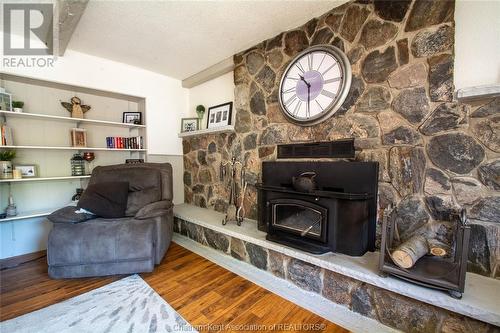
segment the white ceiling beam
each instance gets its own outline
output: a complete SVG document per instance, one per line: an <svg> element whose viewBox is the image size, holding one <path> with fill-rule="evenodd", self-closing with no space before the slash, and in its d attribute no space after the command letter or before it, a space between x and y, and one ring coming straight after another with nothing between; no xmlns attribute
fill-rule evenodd
<svg viewBox="0 0 500 333"><path fill-rule="evenodd" d="M59 27L58 35L59 33L58 54L59 56L63 56L79 21L84 12L88 2L88 0L57 0L59 13L57 22Z"/></svg>
<svg viewBox="0 0 500 333"><path fill-rule="evenodd" d="M232 71L233 71L234 67L233 57L229 57L218 63L213 65L206 69L183 80L182 81L182 88L191 88L213 79Z"/></svg>

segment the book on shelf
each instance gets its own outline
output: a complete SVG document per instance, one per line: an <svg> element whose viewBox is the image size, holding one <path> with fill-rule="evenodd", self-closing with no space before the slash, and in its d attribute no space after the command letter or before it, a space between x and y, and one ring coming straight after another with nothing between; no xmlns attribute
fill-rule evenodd
<svg viewBox="0 0 500 333"><path fill-rule="evenodd" d="M0 128L1 135L0 146L10 146L14 145L13 140L12 132L12 128L4 124L2 124Z"/></svg>
<svg viewBox="0 0 500 333"><path fill-rule="evenodd" d="M114 149L144 149L143 144L143 137L141 136L137 136L135 137L106 137L106 144L107 148Z"/></svg>

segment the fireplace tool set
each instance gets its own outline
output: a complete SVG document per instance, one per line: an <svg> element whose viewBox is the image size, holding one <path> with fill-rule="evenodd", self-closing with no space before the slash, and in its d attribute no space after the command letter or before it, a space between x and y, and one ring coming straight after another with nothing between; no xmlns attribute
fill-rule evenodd
<svg viewBox="0 0 500 333"><path fill-rule="evenodd" d="M229 174L229 179L228 183L229 189L229 202L225 217L222 221L222 224L225 225L229 222L235 221L239 227L244 219L245 211L243 205L245 194L247 187L247 183L245 180L245 169L242 163L238 161L234 156L231 160L220 165L220 178L224 183Z"/></svg>

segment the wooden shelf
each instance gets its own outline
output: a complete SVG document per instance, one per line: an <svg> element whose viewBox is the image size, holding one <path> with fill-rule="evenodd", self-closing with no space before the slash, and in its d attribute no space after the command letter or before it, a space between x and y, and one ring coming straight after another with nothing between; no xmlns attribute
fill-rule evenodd
<svg viewBox="0 0 500 333"><path fill-rule="evenodd" d="M0 149L34 149L57 150L76 150L99 151L129 151L133 152L135 151L140 152L144 152L147 150L145 149L127 149L115 148L93 147L81 147L47 146L17 146L13 145L15 146L0 146Z"/></svg>
<svg viewBox="0 0 500 333"><path fill-rule="evenodd" d="M206 129L195 131L179 133L178 136L180 138L202 135L206 135L219 133L234 132L234 126L232 125L226 125L228 126L223 126L216 128Z"/></svg>
<svg viewBox="0 0 500 333"><path fill-rule="evenodd" d="M68 176L48 177L37 177L17 179L2 179L1 178L0 183L5 183L22 182L43 181L48 181L69 180L76 180L81 179L90 178L90 175L86 175L84 176Z"/></svg>
<svg viewBox="0 0 500 333"><path fill-rule="evenodd" d="M27 113L18 113L10 111L0 111L0 116L4 116L22 118L28 118L42 120L52 120L68 122L81 123L110 126L122 127L133 128L146 128L146 125L131 124L101 120L89 119L84 119L67 117L50 115L43 114Z"/></svg>

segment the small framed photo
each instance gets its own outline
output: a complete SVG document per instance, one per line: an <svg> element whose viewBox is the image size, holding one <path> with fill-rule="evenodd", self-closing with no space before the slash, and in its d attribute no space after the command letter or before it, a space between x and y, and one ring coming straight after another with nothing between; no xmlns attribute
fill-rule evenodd
<svg viewBox="0 0 500 333"><path fill-rule="evenodd" d="M6 93L3 89L1 90L0 91L0 110L3 111L11 111L13 110L12 105L12 95L8 93Z"/></svg>
<svg viewBox="0 0 500 333"><path fill-rule="evenodd" d="M142 113L140 112L123 112L123 123L131 124L135 124L139 125L142 124Z"/></svg>
<svg viewBox="0 0 500 333"><path fill-rule="evenodd" d="M223 126L231 125L232 111L232 102L226 103L211 107L208 109L207 124L207 128L215 128Z"/></svg>
<svg viewBox="0 0 500 333"><path fill-rule="evenodd" d="M37 166L35 165L15 165L14 168L14 170L20 170L22 178L33 178L38 177Z"/></svg>
<svg viewBox="0 0 500 333"><path fill-rule="evenodd" d="M87 145L87 136L86 129L76 128L72 128L71 131L71 139L72 147L86 147Z"/></svg>
<svg viewBox="0 0 500 333"><path fill-rule="evenodd" d="M181 121L181 133L188 132L190 132L198 130L198 125L199 119L197 118L182 118Z"/></svg>

